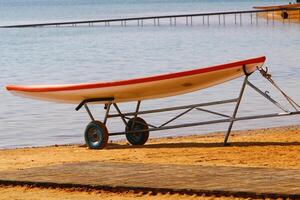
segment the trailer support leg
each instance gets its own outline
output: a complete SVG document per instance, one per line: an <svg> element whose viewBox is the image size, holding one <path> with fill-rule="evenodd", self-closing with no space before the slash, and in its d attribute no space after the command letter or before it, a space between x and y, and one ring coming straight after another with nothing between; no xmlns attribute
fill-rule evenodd
<svg viewBox="0 0 300 200"><path fill-rule="evenodd" d="M227 142L234 122L236 118L237 113L239 108L239 106L241 102L244 92L248 79L248 75L246 75L240 91L239 97L238 97L237 101L232 117L231 117L229 126L227 132L225 136L224 142L224 146L228 144Z"/></svg>
<svg viewBox="0 0 300 200"><path fill-rule="evenodd" d="M92 121L96 121L95 120L88 106L86 105L88 104L84 104L84 106L89 116Z"/></svg>
<svg viewBox="0 0 300 200"><path fill-rule="evenodd" d="M131 127L130 126L131 130L132 130L134 126L136 118L137 118L138 114L140 108L141 100L138 100L135 112L133 119L133 121Z"/></svg>
<svg viewBox="0 0 300 200"><path fill-rule="evenodd" d="M106 125L110 110L111 104L111 102L110 102L106 104L106 113L104 118L103 123Z"/></svg>
<svg viewBox="0 0 300 200"><path fill-rule="evenodd" d="M122 120L125 125L126 126L127 126L127 122L125 118L124 113L123 115L121 111L115 102L114 104L113 102L113 105L118 113Z"/></svg>

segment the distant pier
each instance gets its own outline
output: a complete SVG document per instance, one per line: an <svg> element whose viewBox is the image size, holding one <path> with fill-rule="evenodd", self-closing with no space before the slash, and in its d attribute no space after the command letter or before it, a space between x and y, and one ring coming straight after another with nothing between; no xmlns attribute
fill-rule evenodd
<svg viewBox="0 0 300 200"><path fill-rule="evenodd" d="M273 23L291 23L291 19L282 17L284 18L278 20L278 12L292 11L297 13L296 22L293 18L293 22L300 23L300 8L280 8L282 9L259 10L232 11L191 14L171 15L152 16L142 17L120 18L110 19L88 20L78 21L56 22L29 24L12 25L0 26L0 28L18 28L41 27L59 27L63 26L72 27L83 26L87 27L100 26L163 26L174 26L183 25L187 26L200 25L212 25L210 24L223 25L230 24L241 25L244 23L255 24L259 24L259 22ZM271 17L258 17L264 14Z"/></svg>

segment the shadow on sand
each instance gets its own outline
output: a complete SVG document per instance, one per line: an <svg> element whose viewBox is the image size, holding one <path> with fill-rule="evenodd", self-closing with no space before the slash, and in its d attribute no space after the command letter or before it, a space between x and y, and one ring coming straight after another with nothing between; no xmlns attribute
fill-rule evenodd
<svg viewBox="0 0 300 200"><path fill-rule="evenodd" d="M208 148L219 147L223 148L238 147L245 147L262 146L260 147L269 146L296 146L300 145L300 142L232 142L225 146L224 145L223 143L199 143L187 142L189 143L184 142L186 143L167 143L151 144L139 145L135 146L129 145L128 144L122 145L114 143L109 143L106 148L107 149L136 149L140 148L144 149L151 148Z"/></svg>

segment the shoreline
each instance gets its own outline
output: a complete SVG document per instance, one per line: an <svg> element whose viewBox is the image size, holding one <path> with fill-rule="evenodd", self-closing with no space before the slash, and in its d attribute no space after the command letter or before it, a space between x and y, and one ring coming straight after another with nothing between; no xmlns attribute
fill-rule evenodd
<svg viewBox="0 0 300 200"><path fill-rule="evenodd" d="M181 138L198 137L196 138L203 137L207 138L212 137L220 137L225 136L226 130L222 131L211 131L199 134L194 133L187 135L165 136L160 136L151 138L151 132L149 138L145 145L147 145L150 140L151 144L155 142L156 141L167 139L177 139ZM294 127L298 127L298 125L300 129L300 125L294 124L290 125L278 125L260 128L261 127L251 129L247 128L248 129L242 129L232 130L229 139L229 143L230 141L230 137L235 135L236 134L240 135L245 134L252 134L257 131L261 132L262 131L275 130L288 129ZM55 144L36 146L30 146L10 147L6 147L0 148L0 152L3 151L7 150L28 149L41 148L62 147L72 147L70 146L86 147L86 144L82 143L69 143L65 144ZM111 140L108 141L108 145L104 148L110 147L107 148L112 148L109 146L116 144L123 144L123 145L128 142L127 141L124 137L123 139Z"/></svg>

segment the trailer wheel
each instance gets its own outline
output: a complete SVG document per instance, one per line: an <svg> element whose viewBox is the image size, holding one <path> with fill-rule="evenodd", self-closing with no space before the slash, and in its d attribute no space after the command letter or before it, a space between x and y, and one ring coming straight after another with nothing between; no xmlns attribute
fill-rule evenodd
<svg viewBox="0 0 300 200"><path fill-rule="evenodd" d="M126 137L129 143L133 145L142 145L146 143L149 137L149 131L143 131L145 132L140 132L126 133ZM128 131L133 131L144 130L148 129L148 126L145 120L139 117L135 117L137 118L133 118L128 121L128 125L125 130Z"/></svg>
<svg viewBox="0 0 300 200"><path fill-rule="evenodd" d="M102 122L98 121L91 121L87 126L84 133L85 139L87 146L91 149L103 149L106 145L108 142L108 131L106 127Z"/></svg>

